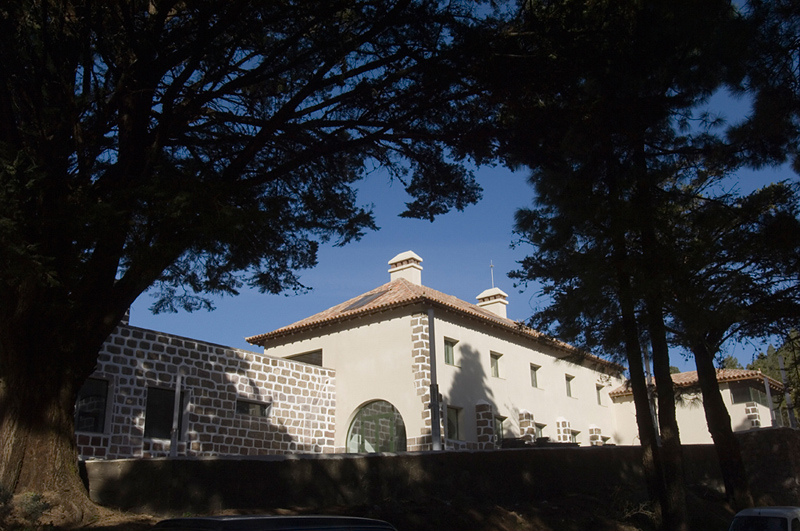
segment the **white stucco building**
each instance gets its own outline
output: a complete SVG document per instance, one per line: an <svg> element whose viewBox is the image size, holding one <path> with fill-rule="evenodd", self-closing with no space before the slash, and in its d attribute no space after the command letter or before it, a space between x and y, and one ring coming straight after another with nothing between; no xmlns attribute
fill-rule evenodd
<svg viewBox="0 0 800 531"><path fill-rule="evenodd" d="M773 393L784 393L783 385L758 371L741 369L717 369L717 377L722 397L730 416L733 431L743 431L755 428L777 426L780 421L773 418L774 413L770 407ZM679 428L681 442L685 444L704 444L712 442L707 426L700 388L696 371L672 374L672 378L676 396L676 417ZM638 444L636 418L631 389L626 384L610 393L614 404L615 414L621 433L626 434L620 444ZM655 399L652 404L655 410Z"/></svg>
<svg viewBox="0 0 800 531"><path fill-rule="evenodd" d="M442 436L447 448L493 448L503 438L547 436L554 441L599 444L620 439L608 392L621 385L623 368L541 334L506 317L507 295L495 287L479 294L474 305L422 285L422 259L409 250L390 260L389 282L320 313L283 328L249 338L249 342L262 346L266 355L309 362L336 371L337 400L335 445L351 451L376 447L370 436L393 449L430 449L432 428L431 385L439 385ZM375 417L376 407L391 410L397 422L403 423L406 441L389 444L380 438L381 431L364 419Z"/></svg>
<svg viewBox="0 0 800 531"><path fill-rule="evenodd" d="M632 399L623 381L623 367L594 356L506 318L507 295L495 287L480 293L474 305L423 285L421 258L409 250L389 261L388 282L329 309L285 327L247 338L264 352L249 352L120 324L100 354L97 369L80 394L75 410L78 448L84 458L146 457L164 455L245 455L429 450L434 449L487 449L542 440L582 445L639 444ZM755 371L720 372L723 393L736 430L772 425L764 396L783 387ZM681 395L678 417L684 443L711 442L690 372L674 376Z"/></svg>

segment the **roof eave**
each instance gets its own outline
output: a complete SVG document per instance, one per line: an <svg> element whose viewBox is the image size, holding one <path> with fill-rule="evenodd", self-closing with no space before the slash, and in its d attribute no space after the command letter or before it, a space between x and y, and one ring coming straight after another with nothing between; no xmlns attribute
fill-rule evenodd
<svg viewBox="0 0 800 531"><path fill-rule="evenodd" d="M520 323L508 322L493 319L487 316L477 315L462 309L424 295L420 295L409 299L385 305L334 317L295 327L290 326L268 333L245 338L249 343L266 348L268 343L274 340L347 321L385 312L417 304L421 304L445 310L514 334L527 340L531 340L571 355L577 356L582 359L603 365L610 369L620 372L624 371L624 367L616 363L601 358L576 347L567 344L543 334L535 333L528 327Z"/></svg>

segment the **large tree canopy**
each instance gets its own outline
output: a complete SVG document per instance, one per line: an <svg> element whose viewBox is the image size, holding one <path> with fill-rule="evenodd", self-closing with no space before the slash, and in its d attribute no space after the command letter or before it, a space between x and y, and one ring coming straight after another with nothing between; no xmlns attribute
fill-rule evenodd
<svg viewBox="0 0 800 531"><path fill-rule="evenodd" d="M202 1L21 0L0 6L0 255L0 485L13 492L23 489L73 491L79 488L72 437L72 408L77 387L92 372L100 345L136 297L154 283L160 290L155 310L191 309L210 304L204 294L234 293L244 283L272 292L302 287L293 271L314 265L319 241L348 242L375 226L370 212L357 204L353 184L376 168L385 167L412 195L405 215L426 218L476 202L481 190L447 145L463 138L481 107L474 102L474 90L453 73L459 58L451 47L458 25L469 23L471 3L402 0Z"/></svg>

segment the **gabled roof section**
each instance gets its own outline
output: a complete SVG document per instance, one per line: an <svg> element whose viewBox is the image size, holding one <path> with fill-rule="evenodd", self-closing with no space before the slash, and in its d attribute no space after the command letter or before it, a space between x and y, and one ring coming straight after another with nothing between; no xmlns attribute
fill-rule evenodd
<svg viewBox="0 0 800 531"><path fill-rule="evenodd" d="M784 392L784 387L781 383L758 370L736 369L717 369L717 381L721 383L726 382L749 380L757 380L763 384L765 376L772 390L780 393ZM685 389L699 386L699 381L696 370L672 374L671 376L675 389ZM629 384L627 383L614 390L609 393L611 397L619 397L633 394Z"/></svg>
<svg viewBox="0 0 800 531"><path fill-rule="evenodd" d="M557 340L515 321L501 317L486 309L422 285L415 284L403 278L399 278L321 312L282 328L267 333L245 338L249 343L266 347L269 341L309 330L414 304L427 304L477 320L483 324L500 328L506 331L557 349L571 355L580 356L617 370L623 370L621 366L590 354L568 344Z"/></svg>

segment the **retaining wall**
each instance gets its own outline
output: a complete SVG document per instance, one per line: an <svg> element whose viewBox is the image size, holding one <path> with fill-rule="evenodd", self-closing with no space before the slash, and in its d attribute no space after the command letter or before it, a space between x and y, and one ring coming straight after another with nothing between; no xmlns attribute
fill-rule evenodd
<svg viewBox="0 0 800 531"><path fill-rule="evenodd" d="M266 511L283 507L303 506L312 508L345 505L377 504L387 499L411 501L434 498L457 502L459 497L489 501L522 502L572 495L589 495L612 503L621 495L632 501L646 499L646 490L640 464L640 447L585 447L581 448L529 448L483 451L429 452L396 454L275 456L252 458L195 458L92 461L85 463L91 499L106 506L163 514L201 514L233 509ZM759 504L800 505L800 437L795 429L763 429L749 432L740 437L754 495ZM687 482L692 489L722 493L722 481L712 445L690 445L684 447Z"/></svg>

